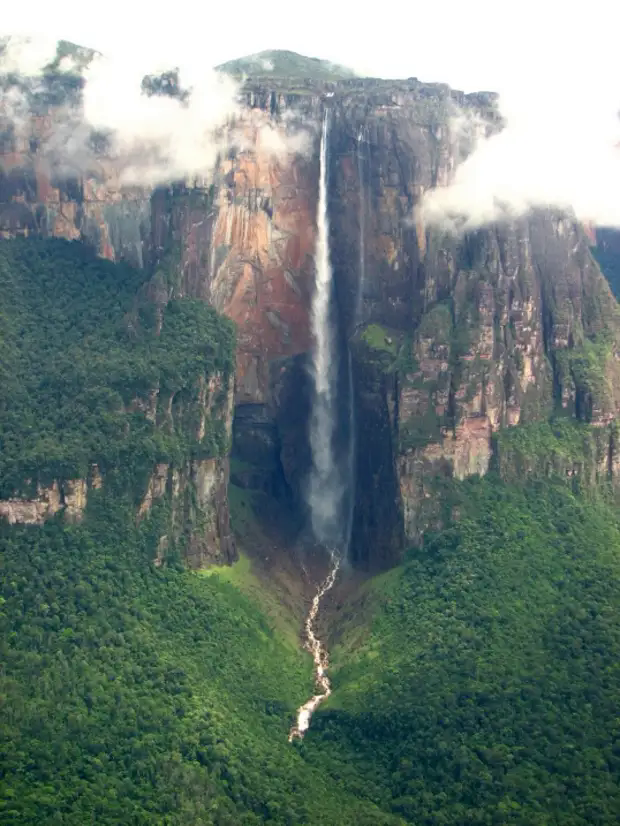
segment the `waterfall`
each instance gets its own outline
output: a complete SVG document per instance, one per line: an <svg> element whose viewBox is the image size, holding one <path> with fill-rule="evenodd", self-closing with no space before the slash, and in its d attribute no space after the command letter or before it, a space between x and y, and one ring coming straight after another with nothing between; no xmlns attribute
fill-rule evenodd
<svg viewBox="0 0 620 826"><path fill-rule="evenodd" d="M368 144L366 127L361 125L358 132L357 143L357 164L359 195L359 259L358 264L359 270L356 296L355 315L353 321L354 328L358 328L362 321L364 290L366 271L365 253L366 249L366 190L364 178L364 162L363 147L364 143ZM348 366L349 433L348 456L348 491L349 499L348 504L346 546L348 550L351 538L353 523L354 501L356 426L354 396L353 367L351 350L349 346L347 350Z"/></svg>
<svg viewBox="0 0 620 826"><path fill-rule="evenodd" d="M366 267L365 262L366 210L366 203L364 179L363 154L362 148L364 143L365 127L360 126L357 141L357 165L359 188L359 226L360 230L359 247L359 270L358 285L356 301L356 307L355 324L358 325L361 320L363 298L364 294L365 274Z"/></svg>
<svg viewBox="0 0 620 826"><path fill-rule="evenodd" d="M314 384L314 395L310 426L310 442L313 464L309 481L308 501L313 531L316 539L329 548L341 548L344 540L342 520L342 505L345 488L335 453L334 439L338 417L337 400L338 357L331 315L332 273L329 246L328 189L328 171L327 156L330 113L326 111L323 122L320 149L319 197L317 212L317 234L315 260L316 275L311 317L314 344L312 369Z"/></svg>
<svg viewBox="0 0 620 826"><path fill-rule="evenodd" d="M312 464L308 488L308 501L313 532L317 541L327 549L330 555L329 573L323 583L319 585L305 623L306 647L314 658L316 692L297 712L296 723L289 733L289 743L296 737L302 738L309 726L312 713L332 693L326 672L328 661L327 651L314 631L321 599L334 585L341 563L350 531L350 520L343 507L346 490L342 469L336 455L335 440L338 417L338 350L331 315L332 279L329 244L328 189L328 156L329 114L327 109L323 121L320 149L319 194L317 210L317 233L315 259L315 285L311 316L314 344L312 369L314 393L310 424L310 440Z"/></svg>

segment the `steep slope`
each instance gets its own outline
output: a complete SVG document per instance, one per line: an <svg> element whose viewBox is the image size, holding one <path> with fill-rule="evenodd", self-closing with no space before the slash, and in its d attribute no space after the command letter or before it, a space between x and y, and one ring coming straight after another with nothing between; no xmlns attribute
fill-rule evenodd
<svg viewBox="0 0 620 826"><path fill-rule="evenodd" d="M159 547L160 562L167 552L181 553L196 568L207 560L232 560L235 553L229 527L226 495L231 414L234 335L232 325L204 303L188 297L154 305L149 294L152 288L144 272L102 260L80 242L18 239L0 242L0 283L1 287L0 338L3 353L0 387L0 514L12 522L40 523L62 510L69 520L80 521L90 493L103 488L132 496L137 513L144 517L156 499L164 498L170 506L170 522Z"/></svg>
<svg viewBox="0 0 620 826"><path fill-rule="evenodd" d="M424 549L410 552L407 563L369 582L354 601L342 607L333 625L337 641L332 657L333 692L324 711L318 713L304 745L304 754L311 765L327 766L342 786L415 824L561 824L567 826L616 823L620 812L620 733L616 712L619 691L620 525L616 509L598 497L573 494L560 477L540 483L508 486L492 473L486 479L450 484L444 488L444 508L458 512L458 521L437 535L427 536Z"/></svg>
<svg viewBox="0 0 620 826"><path fill-rule="evenodd" d="M612 290L617 300L620 294L620 231L609 228L599 228L595 230L592 240L593 244L593 253L596 259L610 284Z"/></svg>
<svg viewBox="0 0 620 826"><path fill-rule="evenodd" d="M445 89L401 86L383 90L351 89L338 106L334 134L332 248L340 278L339 300L345 325L352 335L359 441L357 485L359 493L354 550L369 561L368 542L375 558L392 559L401 523L407 540L420 543L424 530L437 524L436 477L485 474L492 460L494 434L505 428L559 414L576 416L601 428L601 449L614 451L609 425L618 413L620 378L618 371L618 307L591 253L586 233L570 216L550 211L535 211L520 219L456 235L424 222L414 211L426 189L448 184L459 161L469 150L470 135L451 130L451 112L495 123L491 97L483 95L462 97ZM382 446L369 452L370 433Z"/></svg>

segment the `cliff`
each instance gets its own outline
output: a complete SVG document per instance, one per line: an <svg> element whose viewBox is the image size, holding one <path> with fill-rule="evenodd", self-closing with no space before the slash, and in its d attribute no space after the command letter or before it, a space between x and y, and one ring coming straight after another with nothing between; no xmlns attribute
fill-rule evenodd
<svg viewBox="0 0 620 826"><path fill-rule="evenodd" d="M386 522L372 511L392 509L391 524L403 523L406 540L420 543L425 528L438 526L441 479L487 473L492 460L496 434L515 426L565 413L599 428L603 455L616 450L611 428L619 408L618 310L607 283L592 256L584 229L567 215L543 211L457 236L412 220L424 191L447 184L467 148L450 128L449 92L425 90L380 98L351 95L338 107L333 139L337 156L332 168L334 201L332 236L342 293L343 314L352 339L358 384L356 411L362 436L358 443L358 487L368 493L359 497L353 548L381 547ZM459 101L460 108L495 125L487 96L468 96ZM368 459L369 434L382 432L383 445L375 460ZM370 543L364 523L377 525Z"/></svg>
<svg viewBox="0 0 620 826"><path fill-rule="evenodd" d="M0 377L0 514L11 523L40 524L59 514L71 522L80 522L89 511L111 497L119 509L130 508L138 522L155 515L160 529L157 562L178 554L196 568L208 562L230 562L235 556L227 503L228 457L232 426L234 334L231 324L203 302L181 297L153 307L151 282L146 272L105 261L82 244L54 239L14 239L0 242L0 280L4 302L0 314L0 338L3 354Z"/></svg>
<svg viewBox="0 0 620 826"><path fill-rule="evenodd" d="M581 227L568 215L545 211L457 236L413 218L425 191L449 183L456 167L471 149L469 138L453 125L456 113L494 131L501 126L492 94L465 95L442 85L349 78L248 79L242 91L244 110L235 127L244 139L219 160L213 181L203 186L176 185L151 191L120 189L112 164L102 156L98 168L72 178L51 177L38 150L49 121L33 117L30 135L3 141L0 181L0 234L85 239L110 261L128 261L148 273L147 293L158 308L172 298L191 297L207 301L237 324L232 455L251 468L236 477L239 485L259 487L302 512L304 481L310 462L307 435L310 392L306 358L311 343L309 313L313 282L319 127L326 106L331 110L329 196L335 308L342 356L350 352L356 440L355 508L351 555L358 564L377 568L397 559L405 543L420 542L425 530L440 523L437 488L442 479L487 473L497 453L497 434L560 413L596 427L600 454L610 457L601 472L615 477L617 465L613 425L620 402L617 307ZM185 466L184 477L217 478L220 502L227 472ZM154 473L152 491L175 488L174 471L167 466ZM508 475L506 452L499 463Z"/></svg>

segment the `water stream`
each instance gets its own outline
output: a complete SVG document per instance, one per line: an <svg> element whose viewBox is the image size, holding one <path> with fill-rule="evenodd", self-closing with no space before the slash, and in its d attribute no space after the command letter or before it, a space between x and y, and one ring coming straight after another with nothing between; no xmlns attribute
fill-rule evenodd
<svg viewBox="0 0 620 826"><path fill-rule="evenodd" d="M341 561L340 557L336 552L332 552L330 570L328 575L319 588L313 599L312 604L305 623L306 638L305 647L312 654L315 667L315 676L317 692L297 710L297 719L289 734L289 743L296 737L301 738L309 727L312 714L317 708L331 693L330 681L326 673L328 666L328 654L320 639L315 635L315 623L318 615L321 599L334 585Z"/></svg>

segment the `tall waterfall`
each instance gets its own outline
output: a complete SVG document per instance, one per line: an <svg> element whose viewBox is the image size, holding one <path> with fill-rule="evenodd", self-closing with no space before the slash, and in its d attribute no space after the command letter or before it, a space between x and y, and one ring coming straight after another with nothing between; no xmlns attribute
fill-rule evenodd
<svg viewBox="0 0 620 826"><path fill-rule="evenodd" d="M345 481L336 453L335 440L338 416L338 350L331 312L332 278L329 245L328 190L328 157L329 111L326 111L323 122L320 149L319 195L317 211L317 234L315 260L315 288L312 306L312 328L314 343L312 371L314 384L314 394L310 425L310 442L312 457L312 468L309 481L308 500L314 536L330 553L330 568L326 579L318 587L305 623L306 647L314 658L316 693L298 709L296 721L289 734L289 742L297 737L301 738L309 727L312 714L331 692L330 682L327 676L328 654L321 640L316 636L315 627L321 599L334 585L346 547L350 530L350 521L343 512Z"/></svg>
<svg viewBox="0 0 620 826"><path fill-rule="evenodd" d="M359 248L359 273L357 294L356 301L356 314L355 321L356 325L360 323L362 310L366 268L365 264L366 222L366 190L364 180L363 149L365 136L365 126L360 126L357 141L357 166L359 186L359 225L360 229Z"/></svg>
<svg viewBox="0 0 620 826"><path fill-rule="evenodd" d="M310 442L313 464L309 481L308 500L313 531L317 540L329 548L339 548L343 543L342 506L344 487L341 471L336 458L334 440L338 417L337 400L338 356L331 315L332 273L329 246L328 190L328 158L329 112L326 111L323 122L320 150L319 198L317 212L317 234L315 259L316 275L311 319L314 340L313 363L314 397L310 425Z"/></svg>

